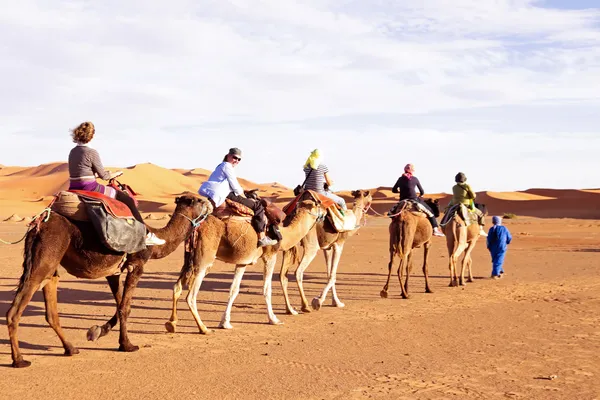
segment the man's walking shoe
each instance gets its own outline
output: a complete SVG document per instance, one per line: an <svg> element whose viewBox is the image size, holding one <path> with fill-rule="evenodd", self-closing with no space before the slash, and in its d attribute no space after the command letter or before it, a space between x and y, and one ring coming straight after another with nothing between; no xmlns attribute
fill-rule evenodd
<svg viewBox="0 0 600 400"><path fill-rule="evenodd" d="M439 227L435 227L433 230L433 236L444 237L445 237L444 233L441 231Z"/></svg>
<svg viewBox="0 0 600 400"><path fill-rule="evenodd" d="M270 238L266 236L258 240L258 247L271 246L272 246L278 243L278 241Z"/></svg>
<svg viewBox="0 0 600 400"><path fill-rule="evenodd" d="M157 245L161 245L167 242L163 239L158 238L154 233L150 232L147 233L145 241L146 246Z"/></svg>

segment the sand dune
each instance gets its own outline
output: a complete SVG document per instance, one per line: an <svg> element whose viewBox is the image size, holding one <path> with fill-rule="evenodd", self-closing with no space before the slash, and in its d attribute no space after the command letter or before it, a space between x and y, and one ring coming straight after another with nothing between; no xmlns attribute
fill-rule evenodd
<svg viewBox="0 0 600 400"><path fill-rule="evenodd" d="M477 192L477 201L487 204L490 215L501 215L505 213L513 213L519 216L529 216L547 218L600 218L600 189L575 190L534 188L529 190L514 192ZM30 215L37 213L44 204L50 202L55 193L68 187L68 169L66 163L49 163L34 167L2 166L0 170L0 218L6 218L13 214ZM143 212L160 214L174 211L174 197L186 191L196 192L202 182L207 179L211 171L202 168L186 169L167 169L151 163L144 163L125 168L107 167L110 171L123 170L123 175L119 180L130 185L139 194L140 208ZM240 177L240 184L246 189L258 189L261 196L270 198L281 206L293 198L292 189L277 182L260 184ZM391 187L381 186L369 189L374 197L374 209L381 213L389 210L397 200L397 194L392 193ZM439 199L442 210L449 203L450 195L445 193L427 193L425 197ZM348 202L352 201L351 190L338 192Z"/></svg>

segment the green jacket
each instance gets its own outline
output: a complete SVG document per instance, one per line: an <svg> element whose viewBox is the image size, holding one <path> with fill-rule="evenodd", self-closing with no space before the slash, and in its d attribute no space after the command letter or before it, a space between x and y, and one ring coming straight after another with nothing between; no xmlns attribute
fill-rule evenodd
<svg viewBox="0 0 600 400"><path fill-rule="evenodd" d="M458 183L452 188L453 196L450 202L449 206L461 203L471 208L474 206L473 201L475 199L476 195L469 185L466 183Z"/></svg>

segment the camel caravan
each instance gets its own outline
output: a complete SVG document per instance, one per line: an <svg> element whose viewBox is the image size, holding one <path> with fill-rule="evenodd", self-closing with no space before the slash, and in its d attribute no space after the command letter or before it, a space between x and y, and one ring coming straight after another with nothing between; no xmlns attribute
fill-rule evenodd
<svg viewBox="0 0 600 400"><path fill-rule="evenodd" d="M19 348L18 333L20 318L36 290L43 289L47 321L61 341L67 356L78 354L78 349L67 339L60 325L57 307L57 289L59 281L59 265L74 277L89 279L106 278L116 303L115 315L104 324L90 327L87 333L88 340L94 341L106 335L119 323L119 350L127 353L139 350L128 338L127 322L135 289L149 260L164 258L184 244L183 266L173 288L172 314L165 326L169 333L177 330L177 305L185 286L188 290L186 301L201 334L210 332L198 314L197 301L202 283L216 259L235 266L227 304L218 327L231 330L231 311L246 269L262 260L264 277L263 290L269 324L281 324L272 307L272 279L278 255L282 258L280 277L287 314L298 315L288 296L288 273L292 265L296 265L295 276L302 303L300 310L305 313L321 309L330 290L334 307L345 307L336 290L337 272L345 244L364 224L373 199L369 191L357 190L351 192L353 203L349 209L344 199L329 190L333 182L319 150L312 151L304 166L305 181L294 190L295 198L281 209L266 198L260 198L255 191L244 191L237 180L234 169L242 159L242 150L232 147L197 193L185 192L174 198L175 209L164 228L155 229L146 225L138 210L135 190L115 179L122 173L105 171L99 155L89 144L95 133L93 123L85 122L71 132L76 145L69 154L69 189L56 194L51 203L31 221L24 239L23 272L13 301L7 314L13 368L29 367ZM474 208L474 195L462 173L457 176L452 205L446 211L440 227L436 219L440 214L438 202L421 198L424 192L419 181L414 175L414 166L409 164L392 190L400 195L400 202L386 215L391 219L389 251L388 278L380 296L387 297L393 264L399 260L398 273L402 298L408 298L408 286L413 250L424 247L425 292L431 293L427 272L428 252L435 236L447 238L451 286L464 285L464 269L468 268L470 283L472 279L470 255L482 230L486 207ZM303 286L304 273L320 249L324 253L328 280L320 295L308 302ZM456 270L461 254L463 258L459 280ZM98 184L96 177L108 181L107 185ZM415 188L419 188L420 196L416 196Z"/></svg>

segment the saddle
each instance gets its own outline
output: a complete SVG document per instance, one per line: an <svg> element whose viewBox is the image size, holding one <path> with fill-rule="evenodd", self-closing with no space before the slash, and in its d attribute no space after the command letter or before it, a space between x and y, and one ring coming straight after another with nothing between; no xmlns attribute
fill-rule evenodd
<svg viewBox="0 0 600 400"><path fill-rule="evenodd" d="M478 219L476 214L468 209L465 205L461 203L461 204L452 205L446 210L442 219L440 223L440 226L444 227L456 216L463 220L467 226L478 223Z"/></svg>
<svg viewBox="0 0 600 400"><path fill-rule="evenodd" d="M388 213L389 216L393 218L398 216L398 214L403 211L407 211L416 216L422 217L426 217L430 218L434 216L432 212L429 209L419 202L413 199L405 199L399 201Z"/></svg>
<svg viewBox="0 0 600 400"><path fill-rule="evenodd" d="M111 250L126 253L134 253L145 249L146 226L134 218L129 208L123 203L98 192L74 190L57 192L49 206L50 210L65 217L70 220L91 223L103 244Z"/></svg>
<svg viewBox="0 0 600 400"><path fill-rule="evenodd" d="M304 190L283 208L284 213L289 216L295 212L298 202L305 199L312 200L326 209L326 218L328 219L335 231L340 233L355 230L357 225L356 217L353 212L343 211L342 209L335 201L328 197L311 190Z"/></svg>
<svg viewBox="0 0 600 400"><path fill-rule="evenodd" d="M257 193L258 189L254 189L245 192L246 197L261 202L265 210L265 214L267 230L266 231L267 235L278 240L282 238L278 228L282 223L286 216L282 210L269 200L264 198L260 198ZM214 208L212 215L222 220L232 219L245 221L249 224L254 215L254 211L248 207L240 203L227 199L224 203L218 207Z"/></svg>

